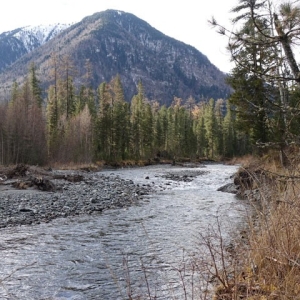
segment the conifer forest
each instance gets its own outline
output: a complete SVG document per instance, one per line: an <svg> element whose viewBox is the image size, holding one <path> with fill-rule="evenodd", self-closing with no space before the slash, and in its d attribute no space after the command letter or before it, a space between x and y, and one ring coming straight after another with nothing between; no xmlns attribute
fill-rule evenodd
<svg viewBox="0 0 300 300"><path fill-rule="evenodd" d="M121 80L118 74L109 82L100 83L98 89L94 90L87 85L83 85L76 91L71 74L73 69L69 60L60 60L61 66L57 62L57 57L53 56L52 83L44 94L37 75L35 64L31 64L25 81L22 85L14 84L11 93L11 100L7 103L2 102L0 109L0 164L14 164L21 163L41 165L55 161L61 163L89 163L99 161L114 163L126 160L152 160L186 158L194 159L199 158L227 158L247 153L251 147L249 137L236 129L234 112L230 108L229 102L223 99L211 99L206 102L196 103L192 97L185 99L174 97L173 103L169 107L161 106L157 101L145 99L142 81L138 82L136 94L130 99L125 99Z"/></svg>
<svg viewBox="0 0 300 300"><path fill-rule="evenodd" d="M88 163L100 161L111 163L129 160L136 161L142 160L177 159L224 159L251 153L261 154L271 149L284 150L299 143L299 96L300 72L294 52L299 36L299 7L292 3L285 3L275 9L272 1L240 1L240 5L233 8L234 18L232 22L239 25L237 30L231 31L222 26L213 17L210 23L221 34L229 37L228 49L235 66L225 80L232 87L232 92L228 99L210 99L199 102L191 96L187 99L182 99L175 96L170 106L162 105L154 99L146 99L142 80L138 81L136 93L131 99L125 99L122 82L118 74L109 82L100 82L96 90L91 87L91 67L87 61L85 81L78 84L75 65L70 57L52 53L51 62L51 70L48 75L50 84L45 90L39 80L34 62L28 68L28 74L23 83L13 85L9 102L0 101L0 164L26 163L31 164L42 164L54 162L65 163Z"/></svg>

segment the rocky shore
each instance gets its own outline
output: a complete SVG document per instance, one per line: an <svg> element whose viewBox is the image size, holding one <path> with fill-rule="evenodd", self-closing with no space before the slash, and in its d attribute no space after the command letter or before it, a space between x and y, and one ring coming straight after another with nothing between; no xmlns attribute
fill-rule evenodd
<svg viewBox="0 0 300 300"><path fill-rule="evenodd" d="M164 186L160 184L156 184L150 180L148 184L136 184L131 180L125 180L113 174L105 175L100 172L61 170L47 170L31 166L21 165L17 165L15 168L0 169L0 228L23 225L28 225L49 222L54 219L62 217L67 217L85 214L96 214L108 209L119 208L124 208L135 205L148 194L168 188L171 182L190 182L197 176L205 174L206 171L202 170L192 171L182 170L178 172L168 172L163 178L168 180Z"/></svg>
<svg viewBox="0 0 300 300"><path fill-rule="evenodd" d="M267 172L261 169L250 169L252 168L245 169L241 168L232 178L233 182L225 185L219 188L218 191L226 192L235 194L241 198L249 200L253 203L254 202L260 203L263 193L263 198L267 198L272 193L269 187L271 182L274 180Z"/></svg>
<svg viewBox="0 0 300 300"><path fill-rule="evenodd" d="M125 180L113 175L109 176L94 172L50 171L46 171L40 172L29 168L24 174L17 174L11 178L4 174L0 174L1 181L0 184L0 228L11 226L38 224L42 222L48 222L56 218L73 216L84 214L93 214L102 212L103 210L115 208L124 208L138 203L142 197L155 190L151 183L143 185L134 184L133 180Z"/></svg>

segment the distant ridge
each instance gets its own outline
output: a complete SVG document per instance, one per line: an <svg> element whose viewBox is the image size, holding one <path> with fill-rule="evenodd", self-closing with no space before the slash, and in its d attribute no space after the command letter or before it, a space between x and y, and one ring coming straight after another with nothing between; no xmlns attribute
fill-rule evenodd
<svg viewBox="0 0 300 300"><path fill-rule="evenodd" d="M9 32L1 33L0 38L0 97L7 98L14 80L21 83L28 70L30 62L34 62L38 69L38 74L46 89L49 85L50 57L53 52L60 56L66 55L71 58L76 68L76 75L73 80L78 88L83 84L88 84L96 89L102 81L108 82L119 73L124 87L126 99L130 100L136 92L136 85L140 79L143 83L145 94L150 100L156 100L163 104L169 105L175 96L184 99L193 96L197 102L211 98L225 98L229 95L230 89L225 82L225 74L210 62L207 57L195 48L167 36L132 14L121 11L108 10L86 17L80 22L70 25L52 27L52 29L40 27L34 30L29 27L26 27ZM91 66L92 75L88 83L86 77L86 65L87 61Z"/></svg>
<svg viewBox="0 0 300 300"><path fill-rule="evenodd" d="M0 34L0 72L2 72L17 60L26 54L34 50L50 40L71 25L57 23L57 24L48 25L46 26L42 25L38 26L27 26L23 27L10 31L4 32Z"/></svg>

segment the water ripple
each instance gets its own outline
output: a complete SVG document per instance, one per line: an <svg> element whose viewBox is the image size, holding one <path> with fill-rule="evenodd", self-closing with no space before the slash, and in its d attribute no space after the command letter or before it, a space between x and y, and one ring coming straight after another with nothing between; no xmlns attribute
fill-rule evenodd
<svg viewBox="0 0 300 300"><path fill-rule="evenodd" d="M3 229L0 233L0 249L2 257L2 267L0 273L3 283L0 290L1 299L46 299L50 300L112 299L126 299L129 281L135 293L146 295L145 273L152 290L156 289L157 299L170 299L170 293L179 296L183 291L178 275L178 268L184 257L194 253L197 240L197 233L204 231L208 224L212 223L218 215L226 215L228 219L226 230L230 230L240 220L243 209L241 203L234 195L218 192L217 188L229 182L231 176L236 170L237 166L209 165L205 168L205 173L194 178L193 182L172 182L161 176L167 172L180 172L180 168L165 167L158 166L114 171L113 173L125 179L131 179L138 184L147 184L152 181L163 185L169 182L168 189L147 197L140 205L124 209L108 210L97 216L84 216L67 219L58 219L46 224ZM146 180L147 175L150 180Z"/></svg>

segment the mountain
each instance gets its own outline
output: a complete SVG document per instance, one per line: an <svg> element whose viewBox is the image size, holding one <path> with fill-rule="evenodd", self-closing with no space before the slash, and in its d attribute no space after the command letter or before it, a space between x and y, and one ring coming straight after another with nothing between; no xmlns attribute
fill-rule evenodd
<svg viewBox="0 0 300 300"><path fill-rule="evenodd" d="M48 41L53 38L66 28L70 26L66 24L52 24L54 25L42 26L28 26L16 29L8 32L4 32L0 34L0 72L2 72L9 66L24 55L30 52L39 47Z"/></svg>
<svg viewBox="0 0 300 300"><path fill-rule="evenodd" d="M22 82L32 61L37 67L39 79L45 83L44 89L50 84L49 77L51 66L51 56L54 52L61 57L66 56L70 57L76 67L76 76L74 76L74 84L78 87L83 84L87 84L87 61L90 65L92 76L88 83L96 89L102 81L108 82L119 73L123 84L126 99L130 100L136 92L137 82L141 80L147 97L152 100L157 100L162 104L170 104L175 96L186 100L190 95L198 101L210 98L226 98L230 91L224 80L226 75L210 62L207 57L193 47L165 35L147 23L132 14L113 10L108 10L103 12L96 13L85 18L80 22L58 31L54 32L52 36L45 33L44 35L36 34L29 30L27 35L24 29L3 33L0 37L0 53L7 53L0 67L0 97L8 97L13 81ZM16 39L16 34L21 37Z"/></svg>

